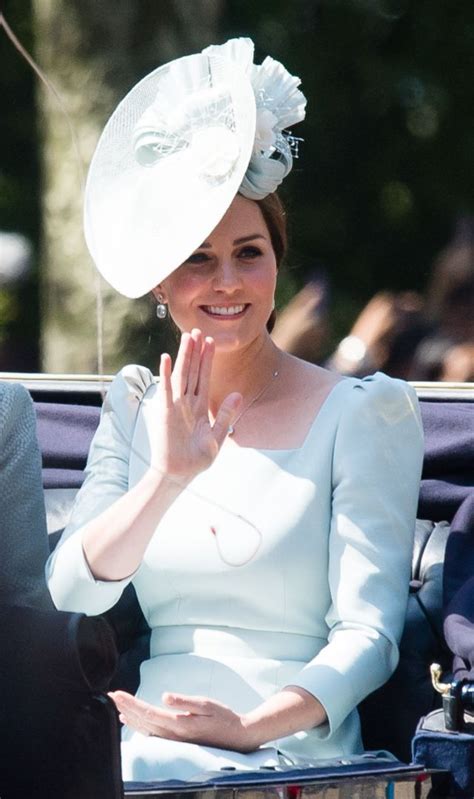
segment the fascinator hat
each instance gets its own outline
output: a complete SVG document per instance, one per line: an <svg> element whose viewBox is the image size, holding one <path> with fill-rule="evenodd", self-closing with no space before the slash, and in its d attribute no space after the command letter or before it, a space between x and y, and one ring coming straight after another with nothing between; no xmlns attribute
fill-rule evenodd
<svg viewBox="0 0 474 799"><path fill-rule="evenodd" d="M199 247L220 221L238 192L250 199L259 200L275 190L292 167L292 138L286 129L304 118L306 99L298 88L300 81L269 56L258 66L253 64L254 46L249 38L232 39L222 46L210 46L200 53L178 59L155 70L135 85L118 106L104 128L89 169L85 193L85 234L88 247L100 273L118 291L129 298L142 296L166 278Z"/></svg>

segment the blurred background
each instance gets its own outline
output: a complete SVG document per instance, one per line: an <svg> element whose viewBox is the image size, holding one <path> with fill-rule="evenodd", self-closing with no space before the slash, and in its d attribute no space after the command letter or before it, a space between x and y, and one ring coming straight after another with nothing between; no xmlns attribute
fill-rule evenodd
<svg viewBox="0 0 474 799"><path fill-rule="evenodd" d="M171 59L242 34L254 38L257 63L269 53L300 77L308 102L307 119L294 133L304 138L298 159L282 190L290 222L291 244L286 267L280 277L275 341L292 352L349 374L364 374L379 368L410 379L474 380L474 2L468 0L246 0L3 0L0 11L52 82L69 117L0 30L0 371L97 372L96 290L99 282L82 237L81 183L102 126L120 98L146 73ZM111 373L132 360L155 369L160 351L176 346L171 332L156 319L151 299L125 301L102 283L104 372ZM77 136L78 158L69 126Z"/></svg>

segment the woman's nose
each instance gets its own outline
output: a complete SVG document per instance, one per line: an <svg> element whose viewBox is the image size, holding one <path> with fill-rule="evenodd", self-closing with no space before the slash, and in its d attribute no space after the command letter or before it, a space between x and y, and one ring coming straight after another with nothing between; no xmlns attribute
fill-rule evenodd
<svg viewBox="0 0 474 799"><path fill-rule="evenodd" d="M231 291L240 286L241 279L237 265L230 259L223 259L218 264L214 277L214 287L221 290Z"/></svg>

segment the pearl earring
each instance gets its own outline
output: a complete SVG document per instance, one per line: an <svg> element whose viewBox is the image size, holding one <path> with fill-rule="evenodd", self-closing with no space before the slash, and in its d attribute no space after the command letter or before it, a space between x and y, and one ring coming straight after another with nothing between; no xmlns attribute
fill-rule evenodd
<svg viewBox="0 0 474 799"><path fill-rule="evenodd" d="M167 317L168 312L166 304L164 302L164 298L162 294L157 294L158 303L156 309L156 315L158 319L163 320Z"/></svg>

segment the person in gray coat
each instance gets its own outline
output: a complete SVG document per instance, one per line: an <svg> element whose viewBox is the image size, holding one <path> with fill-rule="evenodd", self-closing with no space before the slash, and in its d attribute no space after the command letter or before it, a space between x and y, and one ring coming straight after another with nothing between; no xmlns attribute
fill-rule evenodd
<svg viewBox="0 0 474 799"><path fill-rule="evenodd" d="M18 384L0 383L0 605L19 605L51 610L52 605L44 576L44 565L49 553L45 511L41 477L41 458L36 436L36 423L32 400L24 387Z"/></svg>

